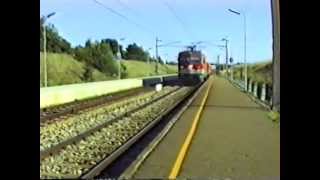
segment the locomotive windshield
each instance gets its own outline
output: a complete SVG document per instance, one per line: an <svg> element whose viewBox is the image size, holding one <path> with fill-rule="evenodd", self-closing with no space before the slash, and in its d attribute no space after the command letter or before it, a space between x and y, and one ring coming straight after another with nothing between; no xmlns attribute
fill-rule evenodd
<svg viewBox="0 0 320 180"><path fill-rule="evenodd" d="M191 52L193 53L188 52L184 52L179 55L179 60L181 64L197 64L201 63L201 54L198 52Z"/></svg>
<svg viewBox="0 0 320 180"><path fill-rule="evenodd" d="M201 63L201 59L198 57L190 57L186 58L182 58L181 61L182 63L195 64Z"/></svg>

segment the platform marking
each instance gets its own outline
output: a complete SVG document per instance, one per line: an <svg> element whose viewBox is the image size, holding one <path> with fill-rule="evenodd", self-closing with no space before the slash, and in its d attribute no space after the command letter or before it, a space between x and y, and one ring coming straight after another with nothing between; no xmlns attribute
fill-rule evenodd
<svg viewBox="0 0 320 180"><path fill-rule="evenodd" d="M177 158L169 176L169 179L176 179L177 175L178 175L180 170L182 166L183 160L184 160L189 147L191 143L193 137L195 133L199 120L205 104L210 90L212 85L212 80L208 86L207 90L199 108L196 115L194 119L190 130L181 148Z"/></svg>

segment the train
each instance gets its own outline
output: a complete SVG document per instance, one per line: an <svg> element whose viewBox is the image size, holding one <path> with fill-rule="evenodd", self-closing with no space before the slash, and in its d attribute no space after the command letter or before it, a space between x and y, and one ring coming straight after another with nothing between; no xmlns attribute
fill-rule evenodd
<svg viewBox="0 0 320 180"><path fill-rule="evenodd" d="M179 52L178 57L178 74L179 78L183 83L188 84L195 84L200 83L204 81L209 78L209 76L213 74L212 66L208 63L207 57L200 51L194 49L194 47L189 47L189 49L184 51Z"/></svg>

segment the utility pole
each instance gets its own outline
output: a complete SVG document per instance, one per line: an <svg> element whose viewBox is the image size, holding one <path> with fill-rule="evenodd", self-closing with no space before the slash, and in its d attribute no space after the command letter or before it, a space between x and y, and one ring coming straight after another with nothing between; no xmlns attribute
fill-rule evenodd
<svg viewBox="0 0 320 180"><path fill-rule="evenodd" d="M273 82L273 86L272 105L272 109L280 112L280 13L279 0L271 0L272 17L273 33Z"/></svg>
<svg viewBox="0 0 320 180"><path fill-rule="evenodd" d="M232 54L230 52L230 57L231 55L230 59L230 63L231 69L230 68L231 75L231 79L232 81L234 77L233 76L233 72L234 66L233 68L234 64L232 64L233 62Z"/></svg>
<svg viewBox="0 0 320 180"><path fill-rule="evenodd" d="M158 73L158 59L159 61L158 56L158 46L159 48L158 42L162 41L157 38L159 37L156 37L156 44L155 48L156 56L156 62L155 71L157 75Z"/></svg>
<svg viewBox="0 0 320 180"><path fill-rule="evenodd" d="M45 23L47 19L56 14L55 13L55 12L48 14L47 16L43 16L43 42L44 48L43 46L44 54L43 52L44 56L43 54L44 58L44 85L46 88L48 83L47 80L47 61L46 46L46 30Z"/></svg>
<svg viewBox="0 0 320 180"><path fill-rule="evenodd" d="M156 72L158 75L158 63L159 59L158 54L158 48L161 47L165 47L176 43L180 43L180 41L176 41L164 44L159 45L158 42L162 42L162 40L161 40L156 37L155 51L156 53Z"/></svg>
<svg viewBox="0 0 320 180"><path fill-rule="evenodd" d="M219 74L220 68L220 55L217 55L217 60L216 73Z"/></svg>
<svg viewBox="0 0 320 180"><path fill-rule="evenodd" d="M230 43L229 44L230 52L230 56L228 60L229 60L230 66L230 71L231 75L230 76L231 80L233 80L233 64L232 66L233 62L232 53L232 49Z"/></svg>
<svg viewBox="0 0 320 180"><path fill-rule="evenodd" d="M45 23L43 23L43 38L44 36L43 41L43 47L44 45L43 49L44 63L44 87L47 87L47 62L46 47L46 30Z"/></svg>
<svg viewBox="0 0 320 180"><path fill-rule="evenodd" d="M227 78L228 76L228 70L229 72L228 68L229 70L228 65L228 39L224 38L223 37L222 41L225 41L225 49L226 53L225 51L226 55L226 69L225 67L227 74Z"/></svg>

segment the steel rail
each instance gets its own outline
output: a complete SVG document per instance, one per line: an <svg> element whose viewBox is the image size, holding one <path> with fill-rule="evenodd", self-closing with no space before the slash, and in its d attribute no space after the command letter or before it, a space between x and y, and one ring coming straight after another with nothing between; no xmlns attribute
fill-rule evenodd
<svg viewBox="0 0 320 180"><path fill-rule="evenodd" d="M44 150L40 151L40 158L41 160L49 156L57 153L64 147L70 144L76 143L85 137L101 129L115 121L119 120L124 117L131 113L138 111L151 104L179 90L182 87L180 87L167 93L159 97L140 106L122 114L97 126L75 136L59 143L59 144L53 146Z"/></svg>
<svg viewBox="0 0 320 180"><path fill-rule="evenodd" d="M108 100L114 101L118 101L128 96L141 95L139 94L144 93L149 91L151 90L139 89L141 88L136 88L131 90L123 92L119 92L114 94L103 95L98 97L86 99L81 101L68 103L63 105L59 105L55 107L47 108L49 109L48 111L40 110L40 122L43 122L48 121L52 119L57 118L64 115L71 114L78 112L82 110L88 109L93 107L102 105L106 104ZM143 91L141 92L135 92L137 91ZM115 102L111 102L111 104L113 103ZM46 115L43 114L46 113ZM61 110L58 109L63 109Z"/></svg>
<svg viewBox="0 0 320 180"><path fill-rule="evenodd" d="M185 95L178 101L167 109L164 109L160 112L158 117L153 120L152 120L135 135L130 138L121 146L108 156L102 160L95 166L80 177L82 179L91 179L98 175L103 170L121 155L128 149L136 142L145 134L157 124L162 118L173 110L182 102L193 93L198 88L194 88Z"/></svg>
<svg viewBox="0 0 320 180"><path fill-rule="evenodd" d="M183 101L178 104L176 108L177 108L175 113L175 109L169 113L174 112L175 114L171 117L169 117L169 119L166 125L161 129L160 129L159 133L150 143L140 154L127 168L124 172L122 172L120 176L116 178L119 179L133 179L134 174L136 173L143 163L147 158L154 150L158 145L170 131L175 124L191 104L194 100L200 93L205 86L206 82L202 83L201 83L195 88L194 92L190 93Z"/></svg>

